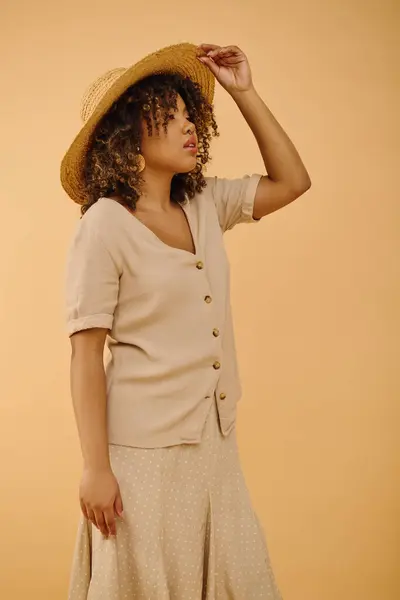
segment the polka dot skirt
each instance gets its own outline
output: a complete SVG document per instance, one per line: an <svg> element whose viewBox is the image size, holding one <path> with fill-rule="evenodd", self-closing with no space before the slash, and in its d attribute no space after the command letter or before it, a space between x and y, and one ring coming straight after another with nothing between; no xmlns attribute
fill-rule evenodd
<svg viewBox="0 0 400 600"><path fill-rule="evenodd" d="M119 483L124 507L124 516L117 520L117 537L107 539L82 516L79 527L70 581L69 600L281 600L270 562L264 531L252 506L240 464L235 428L225 439L220 432L216 405L213 401L205 426L201 443L193 445L182 445L165 448L147 449L110 445L110 454L114 473Z"/></svg>

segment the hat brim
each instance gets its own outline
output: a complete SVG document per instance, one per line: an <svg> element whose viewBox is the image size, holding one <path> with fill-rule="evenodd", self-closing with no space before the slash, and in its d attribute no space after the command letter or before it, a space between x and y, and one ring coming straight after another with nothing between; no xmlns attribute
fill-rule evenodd
<svg viewBox="0 0 400 600"><path fill-rule="evenodd" d="M95 109L74 140L63 158L61 165L60 176L62 187L74 202L83 205L85 201L83 172L86 155L94 132L99 122L115 102L128 88L149 76L155 74L179 74L190 79L199 85L203 95L211 105L213 101L215 86L215 78L208 68L198 60L198 49L194 44L183 43L164 48L149 55L129 68L118 78L101 99Z"/></svg>

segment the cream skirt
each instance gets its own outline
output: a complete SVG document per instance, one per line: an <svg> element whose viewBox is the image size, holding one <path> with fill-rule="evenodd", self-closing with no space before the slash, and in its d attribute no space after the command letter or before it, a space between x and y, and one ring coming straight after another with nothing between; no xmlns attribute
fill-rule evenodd
<svg viewBox="0 0 400 600"><path fill-rule="evenodd" d="M206 422L201 443L194 445L180 445L166 448L146 449L110 445L110 454L114 473L119 483L124 507L124 516L117 520L117 537L107 539L82 516L79 527L71 574L69 600L281 600L270 562L264 532L252 505L240 464L235 427L225 439L220 432L217 409L214 400Z"/></svg>

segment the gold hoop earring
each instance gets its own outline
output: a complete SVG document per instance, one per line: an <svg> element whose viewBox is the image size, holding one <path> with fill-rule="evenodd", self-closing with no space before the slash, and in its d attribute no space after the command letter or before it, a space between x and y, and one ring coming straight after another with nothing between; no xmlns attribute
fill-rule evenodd
<svg viewBox="0 0 400 600"><path fill-rule="evenodd" d="M142 154L138 154L136 157L136 173L140 173L144 170L146 165L145 160Z"/></svg>

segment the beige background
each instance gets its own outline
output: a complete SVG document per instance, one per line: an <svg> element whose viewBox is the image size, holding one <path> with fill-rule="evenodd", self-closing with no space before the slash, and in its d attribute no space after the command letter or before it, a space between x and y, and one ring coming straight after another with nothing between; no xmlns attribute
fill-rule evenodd
<svg viewBox="0 0 400 600"><path fill-rule="evenodd" d="M334 2L247 0L199 2L153 0L149 2L71 0L67 3L10 1L1 3L1 278L1 524L0 597L9 600L56 600L65 598L78 516L77 489L82 464L69 395L69 344L63 322L63 270L66 249L79 212L59 187L58 173L60 158L79 126L79 100L88 83L108 68L129 64L155 48L181 41L238 44L249 56L258 90L296 144L311 174L314 186L304 197L255 226L241 226L226 236L233 272L233 303L244 394L240 407L238 429L243 465L254 502L267 533L271 557L285 600L394 600L400 598L399 381L399 185L395 174L399 156L399 65L398 61L399 5L395 0L338 0ZM215 107L222 135L214 145L212 174L238 176L264 168L251 134L230 98L218 89Z"/></svg>

